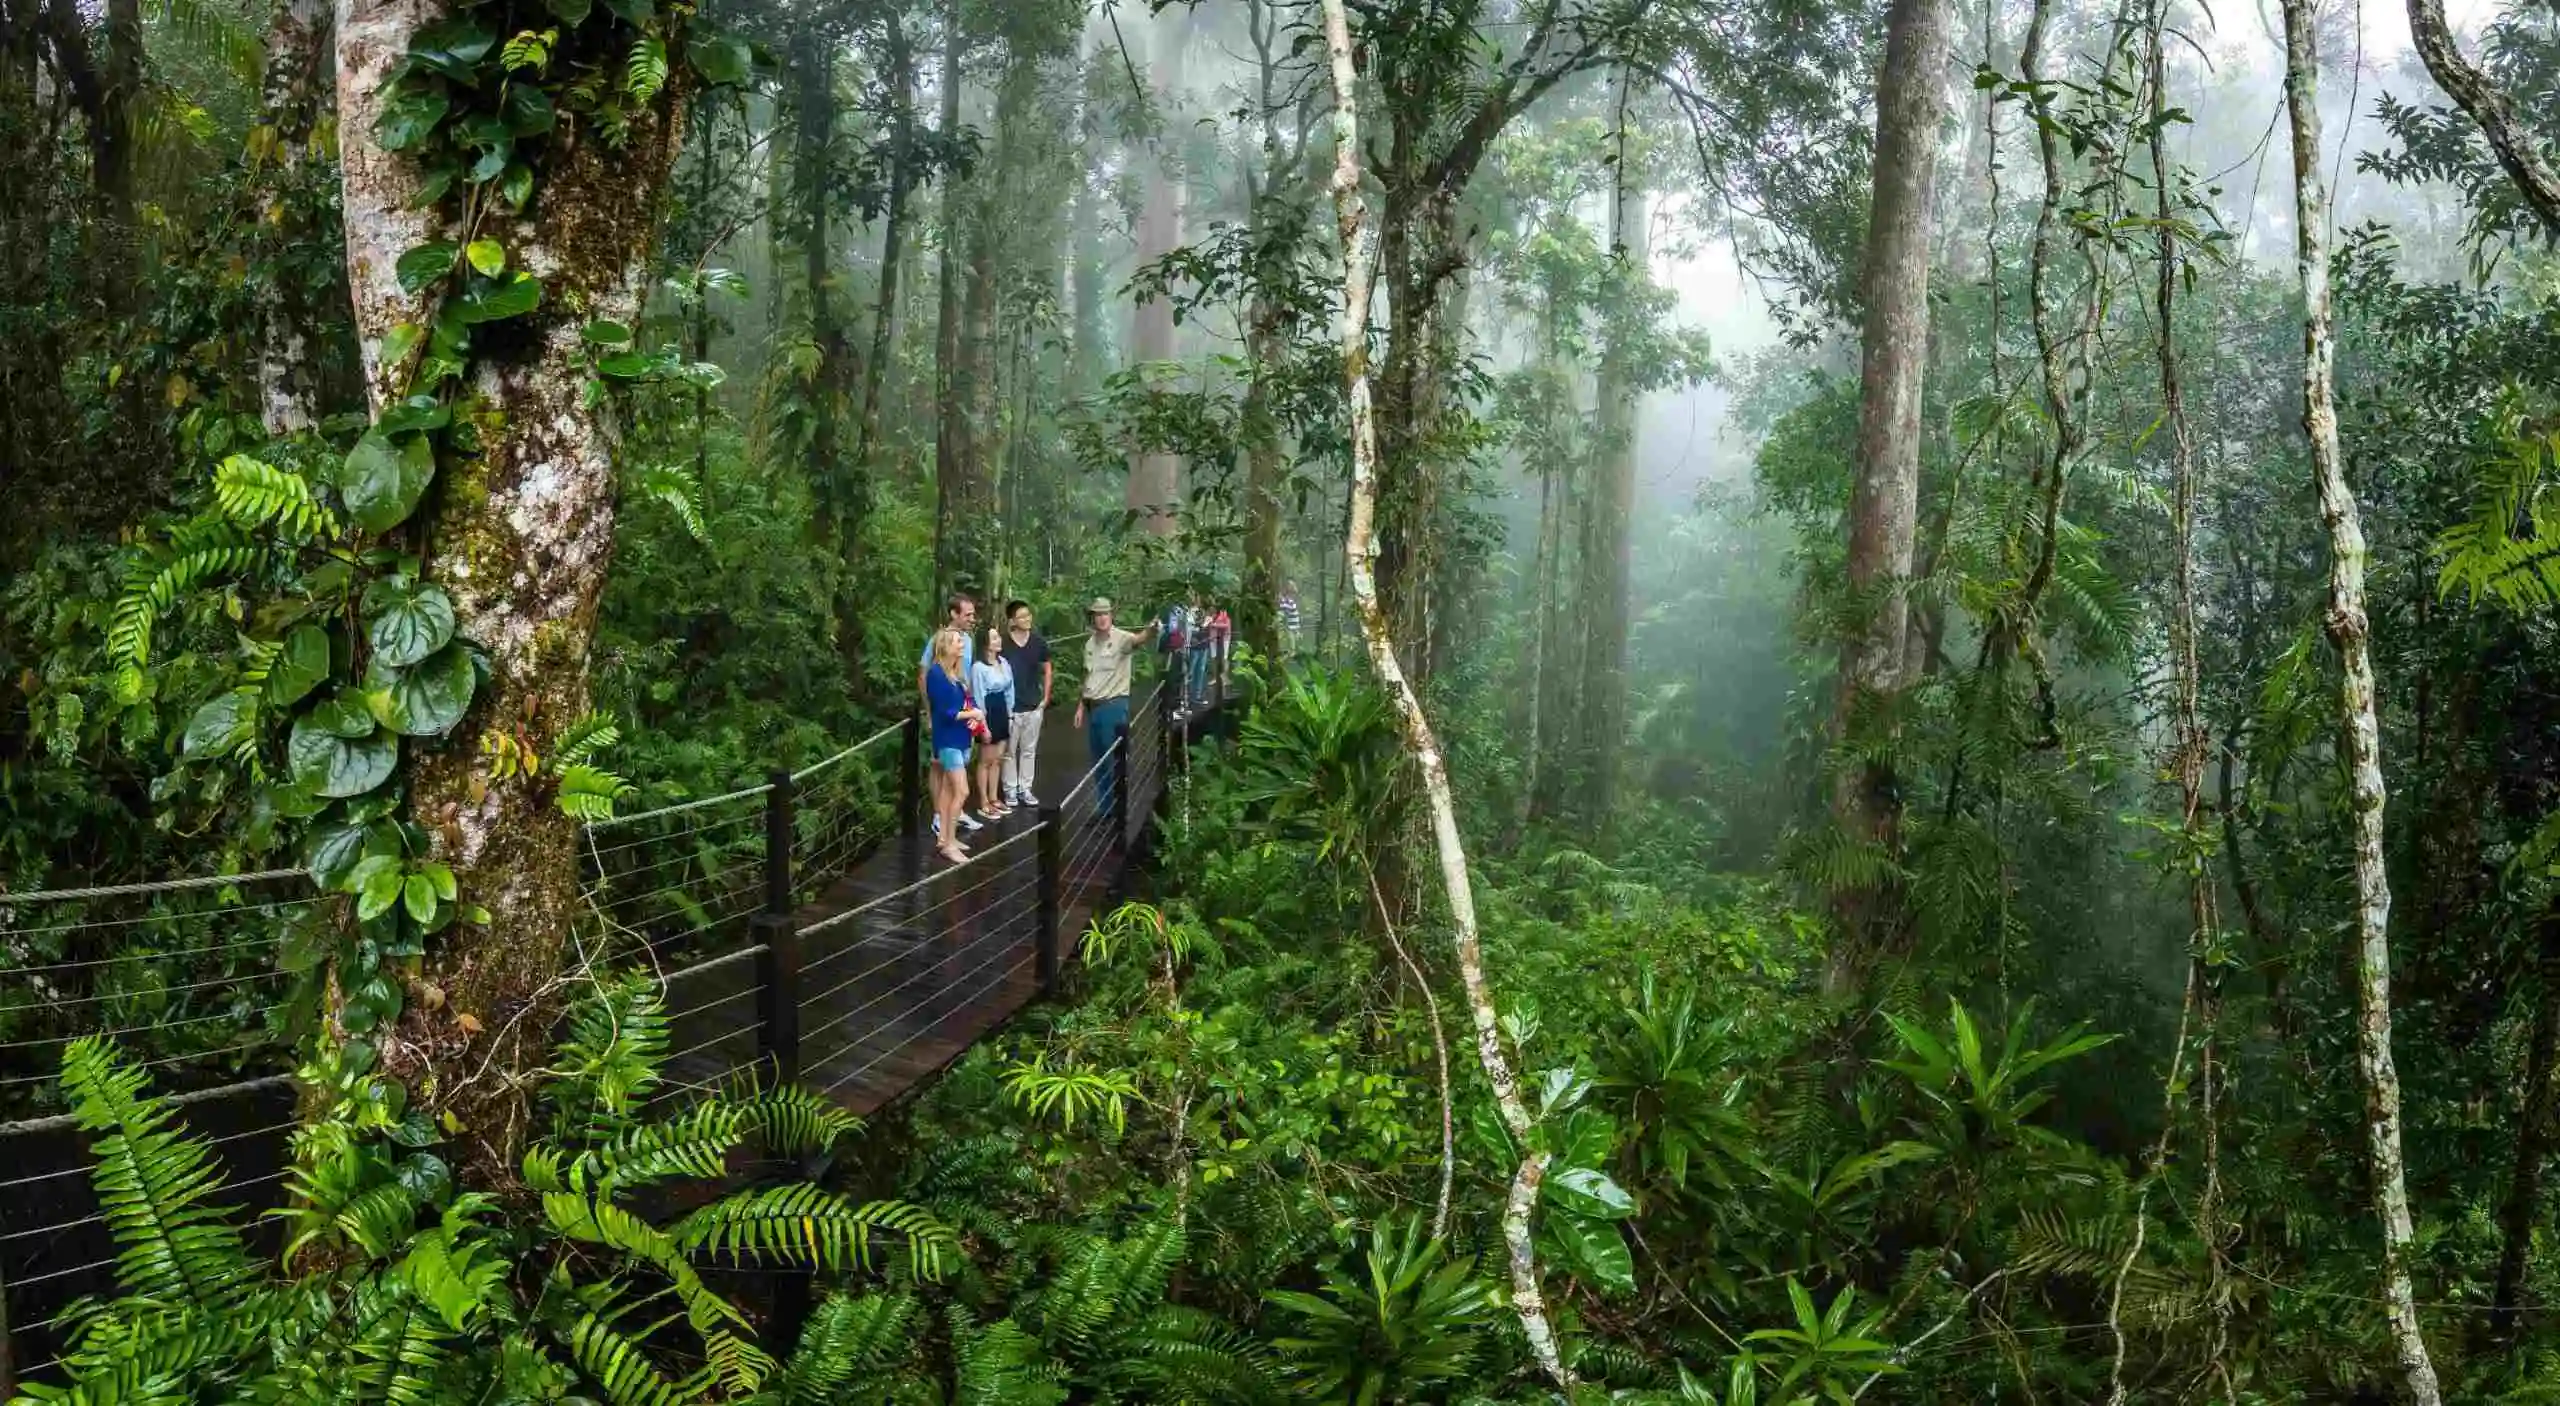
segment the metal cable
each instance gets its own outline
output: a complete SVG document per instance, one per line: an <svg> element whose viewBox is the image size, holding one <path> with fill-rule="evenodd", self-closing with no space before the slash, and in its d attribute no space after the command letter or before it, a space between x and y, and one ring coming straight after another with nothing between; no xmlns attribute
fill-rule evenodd
<svg viewBox="0 0 2560 1406"><path fill-rule="evenodd" d="M744 812L726 819L706 821L661 835L649 836L615 845L598 847L591 845L591 852L601 865L602 857L653 844L672 843L686 836L703 833L762 818L762 812L758 810Z"/></svg>
<svg viewBox="0 0 2560 1406"><path fill-rule="evenodd" d="M289 976L288 972L278 969L269 969L186 984L80 996L46 997L37 1005L17 1009L52 1009L127 1000L137 1000ZM152 953L132 954L139 960L155 960ZM11 971L0 975L18 975Z"/></svg>
<svg viewBox="0 0 2560 1406"><path fill-rule="evenodd" d="M219 907L180 911L159 911L118 918L86 920L28 928L0 927L0 937L37 937L60 933L135 927L158 923L172 923L196 919L213 919L235 914L272 914L318 903L330 895L317 894L309 897L242 903Z"/></svg>
<svg viewBox="0 0 2560 1406"><path fill-rule="evenodd" d="M1018 922L999 926L972 942L947 954L871 1000L845 1012L834 1020L804 1035L804 1040L833 1029L852 1017L877 1005L890 996L909 987L929 973L978 950L991 941L1013 938ZM957 987L958 982L944 984L934 994L900 1012L884 1025L923 1009L935 999ZM823 1064L858 1046L861 1042L859 1036L816 1063ZM841 1079L824 1091L831 1094ZM971 974L983 969L985 962L971 970Z"/></svg>
<svg viewBox="0 0 2560 1406"><path fill-rule="evenodd" d="M908 724L908 720L901 720L882 729L878 732L807 768L792 774L792 779L795 784L830 768L852 755L895 733L902 731Z"/></svg>
<svg viewBox="0 0 2560 1406"><path fill-rule="evenodd" d="M0 891L0 907L37 902L63 902L191 890L273 881L290 878L310 878L308 871L299 867L273 870L104 886L11 893Z"/></svg>
<svg viewBox="0 0 2560 1406"><path fill-rule="evenodd" d="M1010 866L990 871L985 881L944 896L928 906L897 920L885 931L856 941L811 962L805 963L801 969L804 976L822 966L865 945L892 937L920 922L929 915L959 900L984 891L1015 871L1020 866ZM821 999L837 990L840 986L808 999Z"/></svg>
<svg viewBox="0 0 2560 1406"><path fill-rule="evenodd" d="M773 788L769 781L720 794L672 804L626 815L618 815L589 823L586 827L589 833L656 818L693 811L735 800L765 795Z"/></svg>
<svg viewBox="0 0 2560 1406"><path fill-rule="evenodd" d="M916 955L915 949L911 948L906 951L895 954L846 978L822 992L801 999L801 1008L805 1010L814 1005L823 1005L828 999L868 978L879 974L906 957ZM854 1013L866 1008L877 1001L866 1003L804 1035L804 1039L833 1028ZM1012 899L1029 890L1036 890L1037 882L1036 877L1032 882L1018 885L996 898L993 902L1001 902ZM840 956L857 948L859 943L830 956ZM892 934L882 934L866 941L874 941ZM903 985L891 990L902 989Z"/></svg>
<svg viewBox="0 0 2560 1406"><path fill-rule="evenodd" d="M950 870L937 871L903 887L823 919L799 930L797 935L804 938L829 929L890 901L904 896L937 881ZM1021 832L972 855L968 862L973 864L1039 832L1046 823L1040 822Z"/></svg>
<svg viewBox="0 0 2560 1406"><path fill-rule="evenodd" d="M278 935L169 951L129 951L106 957L47 964L43 966L0 969L0 977L40 976L52 972L84 969L132 961L160 962L204 953L247 949L252 947L279 945L283 939ZM19 934L0 932L0 936L13 936Z"/></svg>
<svg viewBox="0 0 2560 1406"><path fill-rule="evenodd" d="M681 1009L664 1012L664 1018L671 1023L735 1000L742 996L751 996L761 993L758 985L750 984L724 994L711 997Z"/></svg>
<svg viewBox="0 0 2560 1406"><path fill-rule="evenodd" d="M846 1083L859 1077L913 1043L927 1032L920 1031L901 1040L863 1064L832 1081L821 1093L830 1096ZM1002 958L1001 954L987 959L942 990L938 995L961 989L966 981ZM1000 975L999 980L1008 978L1033 957L1026 955L1017 959ZM858 1041L848 1044L829 1056L830 1061L860 1046ZM931 997L911 1008L911 1012L922 1010L936 998Z"/></svg>
<svg viewBox="0 0 2560 1406"><path fill-rule="evenodd" d="M114 1030L87 1032L80 1034L0 1042L0 1050L65 1045L89 1036L112 1037L180 1028L224 1019L245 1019L270 1014L284 1007L282 1002L240 1017L224 1012L144 1026L120 1027Z"/></svg>
<svg viewBox="0 0 2560 1406"><path fill-rule="evenodd" d="M163 1101L174 1106L184 1106L274 1088L291 1086L296 1080L292 1074L281 1074L167 1095ZM77 1115L61 1114L34 1119L0 1124L0 1137L63 1130L77 1127ZM0 1191L19 1183L0 1182Z"/></svg>

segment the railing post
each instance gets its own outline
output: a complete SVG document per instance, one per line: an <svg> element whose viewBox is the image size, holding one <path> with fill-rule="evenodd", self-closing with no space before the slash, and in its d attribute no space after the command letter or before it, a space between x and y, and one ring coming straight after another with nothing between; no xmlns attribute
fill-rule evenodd
<svg viewBox="0 0 2560 1406"><path fill-rule="evenodd" d="M1113 758L1112 768L1116 783L1113 789L1113 812L1121 854L1112 889L1115 898L1125 897L1133 840L1130 824L1132 791L1135 781L1131 764L1130 730L1125 722L1116 728L1112 746Z"/></svg>
<svg viewBox="0 0 2560 1406"><path fill-rule="evenodd" d="M756 943L759 992L759 1062L769 1067L778 1086L794 1083L799 1079L799 940L794 918L793 846L793 781L788 771L774 771L768 796L765 905L751 924Z"/></svg>
<svg viewBox="0 0 2560 1406"><path fill-rule="evenodd" d="M1158 766L1158 788L1152 800L1149 814L1161 817L1169 801L1174 764L1178 755L1187 756L1186 732L1192 718L1197 716L1197 711L1206 707L1206 698L1193 701L1195 711L1178 720L1171 709L1159 707L1156 743L1159 749ZM1204 682L1203 691L1205 696L1208 685Z"/></svg>
<svg viewBox="0 0 2560 1406"><path fill-rule="evenodd" d="M1036 969L1039 992L1045 996L1054 994L1059 976L1061 944L1060 922L1061 816L1057 806L1043 804L1038 810L1040 829L1037 840L1037 894Z"/></svg>
<svg viewBox="0 0 2560 1406"><path fill-rule="evenodd" d="M923 818L921 715L911 707L903 725L900 758L898 827L902 832L916 827Z"/></svg>

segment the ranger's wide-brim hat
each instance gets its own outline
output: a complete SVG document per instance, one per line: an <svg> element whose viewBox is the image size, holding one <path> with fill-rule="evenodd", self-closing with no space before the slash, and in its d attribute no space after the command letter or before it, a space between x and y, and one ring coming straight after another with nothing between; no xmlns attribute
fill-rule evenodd
<svg viewBox="0 0 2560 1406"><path fill-rule="evenodd" d="M1113 612L1112 603L1108 597L1098 596L1091 600L1086 608L1088 615L1109 614Z"/></svg>

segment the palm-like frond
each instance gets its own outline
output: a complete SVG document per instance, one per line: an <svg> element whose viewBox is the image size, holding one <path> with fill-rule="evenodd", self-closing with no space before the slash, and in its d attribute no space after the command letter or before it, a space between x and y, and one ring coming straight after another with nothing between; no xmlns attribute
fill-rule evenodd
<svg viewBox="0 0 2560 1406"><path fill-rule="evenodd" d="M873 1266L873 1237L882 1231L902 1238L920 1276L937 1276L955 1245L949 1230L927 1209L904 1201L878 1200L858 1204L813 1185L798 1184L739 1192L689 1214L668 1233L681 1248L745 1264L782 1264L833 1272Z"/></svg>

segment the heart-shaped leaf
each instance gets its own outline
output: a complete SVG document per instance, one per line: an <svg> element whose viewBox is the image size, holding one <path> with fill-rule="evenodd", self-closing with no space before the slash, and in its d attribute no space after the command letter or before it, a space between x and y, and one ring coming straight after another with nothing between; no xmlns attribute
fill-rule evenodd
<svg viewBox="0 0 2560 1406"><path fill-rule="evenodd" d="M414 295L445 277L454 267L458 251L457 246L450 241L438 241L411 248L400 255L395 265L395 274L400 287L406 293Z"/></svg>
<svg viewBox="0 0 2560 1406"><path fill-rule="evenodd" d="M536 135L552 130L556 124L556 111L548 94L538 86L520 80L510 85L502 102L502 117L510 133L518 137Z"/></svg>
<svg viewBox="0 0 2560 1406"><path fill-rule="evenodd" d="M603 319L588 322L582 331L582 338L590 344L605 347L622 346L632 341L633 333L628 326L618 321Z"/></svg>
<svg viewBox="0 0 2560 1406"><path fill-rule="evenodd" d="M414 63L449 77L468 82L474 78L474 68L495 47L495 35L465 15L443 19L419 29L411 39L407 57Z"/></svg>
<svg viewBox="0 0 2560 1406"><path fill-rule="evenodd" d="M387 724L406 736L440 736L452 730L467 710L476 689L476 671L468 649L456 641L411 669L387 668L378 662L368 678L368 687L381 689L389 702Z"/></svg>
<svg viewBox="0 0 2560 1406"><path fill-rule="evenodd" d="M266 701L277 707L286 707L298 702L330 674L332 659L331 641L326 630L316 624L303 624L288 633L276 657L269 665L265 686Z"/></svg>
<svg viewBox="0 0 2560 1406"><path fill-rule="evenodd" d="M491 239L476 239L466 245L465 256L472 267L484 275L494 277L505 269L506 255L503 247L498 241Z"/></svg>
<svg viewBox="0 0 2560 1406"><path fill-rule="evenodd" d="M350 515L368 532L381 533L396 527L413 513L436 473L433 448L422 435L393 438L377 427L361 437L340 468L337 487Z"/></svg>
<svg viewBox="0 0 2560 1406"><path fill-rule="evenodd" d="M257 714L257 693L243 689L220 694L200 706L191 717L182 735L181 755L191 761L226 754L249 735Z"/></svg>
<svg viewBox="0 0 2560 1406"><path fill-rule="evenodd" d="M467 291L456 307L461 322L473 324L518 316L531 312L539 306L542 294L541 281L520 270L501 278L489 281Z"/></svg>
<svg viewBox="0 0 2560 1406"><path fill-rule="evenodd" d="M450 110L450 100L441 86L414 86L404 81L399 92L386 102L376 124L377 137L384 150L395 152L408 151L424 144Z"/></svg>
<svg viewBox="0 0 2560 1406"><path fill-rule="evenodd" d="M334 737L353 740L365 737L375 731L378 725L357 690L344 690L315 707L302 721L318 731Z"/></svg>
<svg viewBox="0 0 2560 1406"><path fill-rule="evenodd" d="M454 634L457 620L449 595L439 586L403 576L381 578L368 587L361 603L375 662L401 668L412 666L444 647Z"/></svg>
<svg viewBox="0 0 2560 1406"><path fill-rule="evenodd" d="M288 741L288 758L294 779L323 797L345 798L370 792L390 778L399 758L397 737L375 728L368 736L342 737L306 718L297 721ZM357 711L370 729L374 722L359 706Z"/></svg>
<svg viewBox="0 0 2560 1406"><path fill-rule="evenodd" d="M545 0L545 8L567 26L574 27L582 23L592 11L593 0Z"/></svg>
<svg viewBox="0 0 2560 1406"><path fill-rule="evenodd" d="M305 845L304 865L318 885L328 891L343 891L365 859L377 855L388 857L396 854L397 839L388 826L371 826L350 822L338 822L318 827L310 833Z"/></svg>

